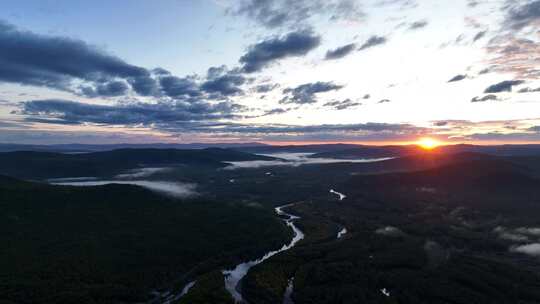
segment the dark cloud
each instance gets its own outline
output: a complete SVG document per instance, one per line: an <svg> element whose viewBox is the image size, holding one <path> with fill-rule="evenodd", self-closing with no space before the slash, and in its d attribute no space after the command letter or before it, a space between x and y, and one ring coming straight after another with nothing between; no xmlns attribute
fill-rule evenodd
<svg viewBox="0 0 540 304"><path fill-rule="evenodd" d="M140 95L145 96L153 96L157 94L159 90L157 81L154 79L150 77L132 77L127 79L130 84L135 92Z"/></svg>
<svg viewBox="0 0 540 304"><path fill-rule="evenodd" d="M72 124L89 123L111 125L133 125L154 126L162 124L173 125L188 122L236 118L236 112L244 110L241 106L227 102L213 104L204 102L160 102L154 103L128 102L110 106L91 104L58 99L28 101L21 104L21 109L18 114L25 115L27 121Z"/></svg>
<svg viewBox="0 0 540 304"><path fill-rule="evenodd" d="M267 93L272 91L280 86L279 84L262 84L254 87L253 90L257 93Z"/></svg>
<svg viewBox="0 0 540 304"><path fill-rule="evenodd" d="M13 26L0 21L0 77L0 81L26 85L43 86L77 93L78 86L74 86L75 80L88 82L87 87L93 86L97 95L101 91L110 94L121 89L118 80L122 79L127 81L138 94L145 95L149 91L148 86L152 81L150 72L143 68L128 64L119 58L106 54L98 49L80 40L68 38L39 35L31 32L19 30Z"/></svg>
<svg viewBox="0 0 540 304"><path fill-rule="evenodd" d="M463 80L467 78L467 75L463 75L459 74L461 75L457 75L450 79L448 82L455 82Z"/></svg>
<svg viewBox="0 0 540 304"><path fill-rule="evenodd" d="M309 83L298 86L294 88L287 88L283 90L283 94L288 95L282 99L279 103L287 103L308 104L317 102L316 94L321 93L339 90L345 86L335 84L332 82L316 82L314 83Z"/></svg>
<svg viewBox="0 0 540 304"><path fill-rule="evenodd" d="M540 18L540 0L533 0L535 1L517 2L508 2L512 4L506 8L508 11L505 22L507 26L514 30L520 30L528 26L538 25Z"/></svg>
<svg viewBox="0 0 540 304"><path fill-rule="evenodd" d="M378 104L388 103L392 101L388 99L383 99L379 101Z"/></svg>
<svg viewBox="0 0 540 304"><path fill-rule="evenodd" d="M276 108L266 111L265 112L262 116L266 116L282 114L286 113L290 110L289 109L279 108Z"/></svg>
<svg viewBox="0 0 540 304"><path fill-rule="evenodd" d="M337 48L332 50L327 51L325 58L325 60L330 60L339 59L344 57L348 55L355 50L356 46L356 44L355 43L351 43Z"/></svg>
<svg viewBox="0 0 540 304"><path fill-rule="evenodd" d="M344 100L338 100L325 103L323 106L327 107L331 107L336 110L344 110L349 108L359 106L363 104L354 101L350 99L346 99Z"/></svg>
<svg viewBox="0 0 540 304"><path fill-rule="evenodd" d="M363 50L380 45L384 44L388 41L387 40L385 37L377 36L371 36L359 49L360 51Z"/></svg>
<svg viewBox="0 0 540 304"><path fill-rule="evenodd" d="M283 0L243 0L235 3L228 11L235 15L245 16L255 21L266 28L289 27L296 27L309 25L309 18L316 16L327 16L328 20L339 21L357 21L363 18L364 14L360 8L359 2L355 0L297 0L293 1Z"/></svg>
<svg viewBox="0 0 540 304"><path fill-rule="evenodd" d="M478 74L481 75L483 75L491 72L491 69L489 68L484 68L486 69L482 69L481 72L480 70Z"/></svg>
<svg viewBox="0 0 540 304"><path fill-rule="evenodd" d="M226 66L210 67L206 76L201 80L199 76L194 76L180 77L174 76L167 72L158 72L156 76L159 80L159 86L163 95L176 99L190 100L197 99L226 99L231 96L240 95L244 93L242 86L251 80L246 77L237 69L229 70Z"/></svg>
<svg viewBox="0 0 540 304"><path fill-rule="evenodd" d="M257 72L277 61L289 57L296 57L305 55L310 51L319 46L321 42L321 37L308 30L301 30L299 31L291 32L284 36L271 38L250 46L246 54L242 55L239 62L243 64L242 71L246 73L250 73Z"/></svg>
<svg viewBox="0 0 540 304"><path fill-rule="evenodd" d="M474 36L473 41L474 42L475 42L483 38L487 33L487 31L482 31L480 32L479 32Z"/></svg>
<svg viewBox="0 0 540 304"><path fill-rule="evenodd" d="M410 30L417 30L426 27L428 25L428 21L424 20L419 20L421 21L417 21L410 24L408 28Z"/></svg>
<svg viewBox="0 0 540 304"><path fill-rule="evenodd" d="M171 97L175 98L196 97L201 95L200 89L197 83L193 77L185 77L181 78L176 76L165 76L160 78L159 81L162 90L165 95Z"/></svg>
<svg viewBox="0 0 540 304"><path fill-rule="evenodd" d="M109 55L82 41L68 38L45 36L19 30L13 26L0 22L0 78L0 82L9 82L37 86L43 86L89 97L113 97L124 96L131 92L144 96L160 97L165 96L175 99L187 99L191 98L210 99L223 98L244 93L240 87L249 80L237 70L230 71L224 66L210 68L206 77L201 80L199 76L177 77L161 67L151 70L128 64L119 58ZM279 45L270 46L269 51L275 51L274 58L291 56L302 53L298 44L307 41L297 37L308 32L300 32L296 35L287 36L281 47L290 47L289 53L285 50L280 53ZM258 51L265 52L264 48Z"/></svg>
<svg viewBox="0 0 540 304"><path fill-rule="evenodd" d="M538 88L533 88L525 87L527 88L523 88L518 91L518 93L529 93L540 92L540 87Z"/></svg>
<svg viewBox="0 0 540 304"><path fill-rule="evenodd" d="M161 102L154 104L135 102L126 103L109 106L88 104L63 100L36 100L22 103L19 114L24 115L27 123L35 122L53 124L76 124L89 123L103 125L121 125L139 127L149 127L176 136L175 134L206 134L223 138L230 136L236 137L240 135L246 138L253 136L270 140L300 138L318 140L356 138L379 140L387 138L421 135L425 133L427 129L406 124L393 124L379 123L314 125L304 126L267 124L263 125L222 122L221 119L234 118L237 112L244 110L241 106L225 102L216 104L198 103L197 104L180 102L176 103ZM276 109L268 110L264 115L275 115L285 113L291 109ZM10 136L4 133L0 137Z"/></svg>
<svg viewBox="0 0 540 304"><path fill-rule="evenodd" d="M499 83L490 86L483 92L487 94L490 93L512 92L512 87L524 83L524 81L522 80L506 80L508 81L503 81Z"/></svg>
<svg viewBox="0 0 540 304"><path fill-rule="evenodd" d="M243 90L239 87L247 82L247 78L235 70L229 72L225 66L222 66L217 68L214 67L209 69L207 75L207 80L201 85L201 89L210 94L216 93L223 97L236 95L243 94Z"/></svg>
<svg viewBox="0 0 540 304"><path fill-rule="evenodd" d="M84 86L80 89L85 96L92 97L103 96L107 97L120 96L126 94L129 89L128 85L122 81L113 81L106 83L97 85L97 87Z"/></svg>
<svg viewBox="0 0 540 304"><path fill-rule="evenodd" d="M479 1L475 0L468 0L467 3L468 6L473 8L479 5L480 3Z"/></svg>
<svg viewBox="0 0 540 304"><path fill-rule="evenodd" d="M483 102L495 100L498 100L498 97L495 95L491 94L480 97L475 97L470 101L474 103L477 102Z"/></svg>
<svg viewBox="0 0 540 304"><path fill-rule="evenodd" d="M381 6L379 7L388 6L396 6L400 9L409 9L416 8L418 5L417 1L413 0L378 0L380 1L376 2L376 6Z"/></svg>
<svg viewBox="0 0 540 304"><path fill-rule="evenodd" d="M439 127L447 126L448 124L448 122L446 121L437 121L433 123L434 126Z"/></svg>
<svg viewBox="0 0 540 304"><path fill-rule="evenodd" d="M151 69L153 70L151 71L154 75L161 76L171 75L171 74L168 70L161 68L158 67L158 68Z"/></svg>
<svg viewBox="0 0 540 304"><path fill-rule="evenodd" d="M369 94L365 94L363 97L363 99L370 99L371 97L371 95Z"/></svg>

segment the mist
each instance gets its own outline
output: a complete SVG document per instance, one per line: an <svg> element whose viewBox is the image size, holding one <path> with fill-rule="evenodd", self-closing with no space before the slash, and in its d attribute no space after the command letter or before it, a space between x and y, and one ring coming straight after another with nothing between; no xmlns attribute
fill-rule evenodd
<svg viewBox="0 0 540 304"><path fill-rule="evenodd" d="M51 183L57 185L81 186L81 187L109 185L110 184L117 184L136 185L150 190L156 192L178 198L185 198L195 196L197 195L196 188L195 184L180 183L176 182L160 181L143 181L145 180L131 181L104 180L102 181L83 181L67 182Z"/></svg>
<svg viewBox="0 0 540 304"><path fill-rule="evenodd" d="M225 168L228 170L242 169L249 168L256 168L276 166L290 166L295 167L303 165L316 164L348 163L368 163L388 160L393 158L356 159L350 160L327 158L309 158L314 153L277 153L273 154L259 154L262 155L277 158L280 160L264 161L250 161L228 162L231 165Z"/></svg>

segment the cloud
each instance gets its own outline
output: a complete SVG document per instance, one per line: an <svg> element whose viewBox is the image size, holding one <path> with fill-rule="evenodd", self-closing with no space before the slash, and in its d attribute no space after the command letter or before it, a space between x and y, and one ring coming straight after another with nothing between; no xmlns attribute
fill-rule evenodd
<svg viewBox="0 0 540 304"><path fill-rule="evenodd" d="M106 83L97 85L97 87L85 86L81 87L82 94L88 97L95 97L99 96L110 97L125 95L129 89L128 85L123 81L113 81Z"/></svg>
<svg viewBox="0 0 540 304"><path fill-rule="evenodd" d="M337 48L332 50L327 51L325 58L325 60L333 60L342 58L348 55L352 52L353 52L356 47L356 43L352 43Z"/></svg>
<svg viewBox="0 0 540 304"><path fill-rule="evenodd" d="M280 86L279 84L263 84L256 86L253 90L257 93L267 93L272 91Z"/></svg>
<svg viewBox="0 0 540 304"><path fill-rule="evenodd" d="M531 243L531 244L516 246L512 246L510 249L511 252L513 252L525 254L531 256L536 257L540 256L540 243Z"/></svg>
<svg viewBox="0 0 540 304"><path fill-rule="evenodd" d="M242 94L241 86L249 80L236 69L228 70L225 66L213 67L209 69L206 77L191 76L177 77L161 67L150 70L129 64L117 57L108 54L80 40L63 37L46 36L19 30L13 26L0 21L0 82L8 82L34 86L42 86L92 98L97 97L115 97L128 95L132 92L142 96L160 97L165 96L175 99L188 99L192 98L213 99ZM295 35L287 36L281 47L289 49L280 54L280 45L272 45L275 58L291 56L302 52L300 43L320 38L313 36L299 37L309 32L300 32ZM264 48L258 51L265 52Z"/></svg>
<svg viewBox="0 0 540 304"><path fill-rule="evenodd" d="M421 21L417 21L410 24L408 28L410 30L417 30L426 27L428 25L428 21L424 20L419 20Z"/></svg>
<svg viewBox="0 0 540 304"><path fill-rule="evenodd" d="M463 80L467 78L467 75L463 75L459 74L461 75L457 75L450 79L448 82L455 82Z"/></svg>
<svg viewBox="0 0 540 304"><path fill-rule="evenodd" d="M316 94L321 93L340 90L345 86L335 84L332 82L316 82L314 83L308 83L300 85L294 88L287 88L283 90L283 93L288 95L282 99L279 103L285 103L308 104L317 102Z"/></svg>
<svg viewBox="0 0 540 304"><path fill-rule="evenodd" d="M377 36L371 36L358 50L360 51L373 47L384 44L388 41L387 40L385 37Z"/></svg>
<svg viewBox="0 0 540 304"><path fill-rule="evenodd" d="M497 96L493 94L489 94L482 97L475 97L470 101L474 103L477 102L482 102L494 100L498 100L498 98Z"/></svg>
<svg viewBox="0 0 540 304"><path fill-rule="evenodd" d="M246 78L236 70L228 71L226 67L222 66L223 67L209 69L207 79L201 86L204 91L208 93L216 93L222 96L229 96L238 95L243 93L243 90L239 87L248 82Z"/></svg>
<svg viewBox="0 0 540 304"><path fill-rule="evenodd" d="M336 132L355 133L353 132L367 133L371 132L378 133L389 133L412 134L417 135L428 131L427 129L407 124L372 123L348 124L334 124L312 125L301 126L291 125L256 125L236 124L232 123L230 124L222 124L221 127L226 128L226 131L234 133L263 133L270 134L293 133L301 134L328 132Z"/></svg>
<svg viewBox="0 0 540 304"><path fill-rule="evenodd" d="M0 81L26 85L41 86L72 92L80 93L76 82L84 82L88 92L98 95L102 92L108 96L114 96L121 91L125 93L127 84L121 80L127 81L135 92L145 96L150 92L154 83L150 72L143 68L129 64L114 56L107 54L96 48L80 40L62 37L55 37L36 34L28 31L22 31L9 24L0 21Z"/></svg>
<svg viewBox="0 0 540 304"><path fill-rule="evenodd" d="M151 103L131 102L109 106L83 103L58 99L23 101L19 114L26 115L26 120L49 123L77 124L88 123L112 125L138 125L159 127L160 124L179 125L183 122L215 120L235 117L237 111L244 110L241 106L227 102L214 103L198 102L163 102Z"/></svg>
<svg viewBox="0 0 540 304"><path fill-rule="evenodd" d="M475 36L474 35L473 42L475 42L483 38L487 33L487 31L482 31L480 32L478 32Z"/></svg>
<svg viewBox="0 0 540 304"><path fill-rule="evenodd" d="M492 93L511 92L513 87L521 84L525 82L522 80L506 80L508 81L503 81L499 83L490 86L483 92L486 93Z"/></svg>
<svg viewBox="0 0 540 304"><path fill-rule="evenodd" d="M514 4L507 7L508 11L505 21L506 25L513 30L520 30L528 26L538 25L540 18L540 0L536 0L534 1L528 1L525 3L521 2L517 2Z"/></svg>
<svg viewBox="0 0 540 304"><path fill-rule="evenodd" d="M433 125L437 127L441 127L446 126L449 124L447 121L437 121L433 122Z"/></svg>
<svg viewBox="0 0 540 304"><path fill-rule="evenodd" d="M271 29L281 27L300 27L308 25L311 18L317 16L325 16L332 21L340 21L355 22L361 20L364 16L358 1L354 0L297 0L293 1L283 0L244 0L236 2L233 6L229 8L229 13L236 15L245 16L263 26Z"/></svg>
<svg viewBox="0 0 540 304"><path fill-rule="evenodd" d="M197 97L201 95L201 93L198 85L193 77L185 77L181 78L176 76L166 75L167 76L160 77L159 81L161 88L165 95L174 98Z"/></svg>
<svg viewBox="0 0 540 304"><path fill-rule="evenodd" d="M262 116L267 116L281 114L287 113L290 110L288 109L279 108L276 108L266 111L265 112Z"/></svg>
<svg viewBox="0 0 540 304"><path fill-rule="evenodd" d="M392 101L388 99L383 99L379 101L378 104L389 103Z"/></svg>
<svg viewBox="0 0 540 304"><path fill-rule="evenodd" d="M515 78L528 79L536 79L540 78L540 70L538 66L538 60L537 55L540 50L540 42L518 36L519 32L507 32L491 39L486 49L490 57L489 63L492 71L509 74L513 74Z"/></svg>
<svg viewBox="0 0 540 304"><path fill-rule="evenodd" d="M338 100L325 103L323 106L327 107L331 107L335 109L336 110L344 110L349 108L358 106L362 105L362 103L356 102L350 99L346 99L344 100Z"/></svg>
<svg viewBox="0 0 540 304"><path fill-rule="evenodd" d="M527 88L523 88L518 91L518 93L529 93L540 92L540 87L538 88L533 88L525 87Z"/></svg>
<svg viewBox="0 0 540 304"><path fill-rule="evenodd" d="M468 6L473 8L476 7L481 4L481 1L473 0L467 0L467 4Z"/></svg>
<svg viewBox="0 0 540 304"><path fill-rule="evenodd" d="M268 124L246 124L224 121L219 119L234 119L238 109L233 105L227 104L211 108L210 113L192 110L188 113L184 110L169 104L119 106L100 106L77 104L68 109L63 105L43 105L33 104L28 107L26 115L23 107L18 114L25 115L27 125L37 121L41 124L40 130L1 130L0 141L7 142L19 142L44 144L81 142L86 143L152 142L177 141L180 136L192 141L203 141L209 138L219 141L261 141L310 141L314 142L359 141L406 141L431 134L431 129L407 124L371 123L348 124L298 125ZM97 124L96 129L92 131L82 131L73 132L67 128L55 128L48 130L42 124L58 125L58 123L69 124ZM122 128L109 128L116 125L122 125ZM198 107L204 109L208 107Z"/></svg>
<svg viewBox="0 0 540 304"><path fill-rule="evenodd" d="M303 56L320 45L321 41L321 37L308 30L297 31L291 32L284 36L270 38L249 47L247 52L240 58L240 62L243 66L242 71L246 73L251 73L260 71L266 67L281 59L292 57L296 57Z"/></svg>

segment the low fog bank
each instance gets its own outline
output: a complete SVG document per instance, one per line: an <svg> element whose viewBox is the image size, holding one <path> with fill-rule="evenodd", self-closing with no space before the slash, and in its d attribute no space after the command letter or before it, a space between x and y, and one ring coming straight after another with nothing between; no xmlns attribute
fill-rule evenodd
<svg viewBox="0 0 540 304"><path fill-rule="evenodd" d="M176 182L160 181L147 181L143 180L131 181L109 180L102 180L98 181L82 181L60 182L52 182L52 184L58 185L81 186L98 186L112 184L118 184L135 185L143 187L156 192L179 198L184 198L191 197L197 195L196 188L195 184L180 183Z"/></svg>
<svg viewBox="0 0 540 304"><path fill-rule="evenodd" d="M514 244L509 247L509 251L515 253L519 253L527 255L534 257L540 257L540 228L536 227L526 227L510 228L499 226L492 230L500 239L514 243Z"/></svg>
<svg viewBox="0 0 540 304"><path fill-rule="evenodd" d="M385 226L387 227L380 228L376 230L375 229L375 233L381 235L391 237L401 237L406 235L402 230L396 227L390 226Z"/></svg>
<svg viewBox="0 0 540 304"><path fill-rule="evenodd" d="M153 175L159 173L169 172L173 170L173 168L167 167L148 167L146 168L139 168L130 170L125 173L116 175L115 178L122 179L135 179L148 177Z"/></svg>
<svg viewBox="0 0 540 304"><path fill-rule="evenodd" d="M357 159L346 160L329 158L309 158L315 153L277 153L273 154L257 154L259 155L277 158L280 160L264 161L250 161L226 162L231 165L225 168L231 170L249 168L257 168L275 166L297 166L309 164L321 164L344 163L366 163L384 161L392 158Z"/></svg>
<svg viewBox="0 0 540 304"><path fill-rule="evenodd" d="M524 254L535 257L540 257L540 243L534 243L530 244L522 245L518 246L514 246L510 248L510 251Z"/></svg>

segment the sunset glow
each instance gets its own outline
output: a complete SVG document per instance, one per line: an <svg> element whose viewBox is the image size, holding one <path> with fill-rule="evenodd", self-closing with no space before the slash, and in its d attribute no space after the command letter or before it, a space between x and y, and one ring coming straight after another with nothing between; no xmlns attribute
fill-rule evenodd
<svg viewBox="0 0 540 304"><path fill-rule="evenodd" d="M424 149L429 150L431 150L441 145L441 142L435 139L429 138L421 138L421 139L417 141L417 145L418 145Z"/></svg>
<svg viewBox="0 0 540 304"><path fill-rule="evenodd" d="M447 144L540 143L540 84L537 55L540 44L535 33L536 18L520 20L533 11L525 1L481 1L463 0L441 3L425 0L362 1L358 0L279 0L143 1L134 6L129 0L106 1L97 9L92 1L62 1L49 6L36 0L25 2L10 0L2 2L4 14L0 14L0 60L4 69L0 75L0 143L36 144L165 142L170 143L219 142L300 143L361 143L371 145L415 144L419 138L435 138ZM48 16L43 10L67 11L71 13ZM63 54L53 58L43 54ZM94 20L107 20L97 26ZM129 24L128 30L117 24Z"/></svg>

